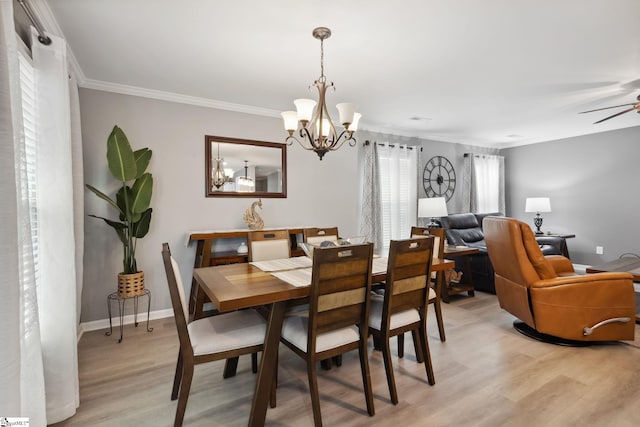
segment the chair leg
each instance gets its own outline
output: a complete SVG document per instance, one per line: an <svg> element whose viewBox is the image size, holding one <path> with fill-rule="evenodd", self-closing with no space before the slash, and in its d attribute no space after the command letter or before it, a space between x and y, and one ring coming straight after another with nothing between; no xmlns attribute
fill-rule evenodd
<svg viewBox="0 0 640 427"><path fill-rule="evenodd" d="M362 339L361 339L360 343L359 352L360 362L363 380L363 384L365 393L365 397L368 414L371 416L375 415L374 401L373 397L372 386L368 361L367 346L367 341Z"/></svg>
<svg viewBox="0 0 640 427"><path fill-rule="evenodd" d="M191 385L194 371L194 366L191 364L187 364L187 366L184 366L183 373L182 382L179 395L177 408L176 411L176 415L174 423L174 427L178 427L182 426L183 421L185 413Z"/></svg>
<svg viewBox="0 0 640 427"><path fill-rule="evenodd" d="M232 358L226 359L223 374L223 378L228 378L232 377L236 375L237 368L239 357L237 356Z"/></svg>
<svg viewBox="0 0 640 427"><path fill-rule="evenodd" d="M412 336L417 363L422 363L424 360L423 355L421 351L421 348L418 334L416 330L412 330Z"/></svg>
<svg viewBox="0 0 640 427"><path fill-rule="evenodd" d="M398 399L394 376L390 349L389 338L386 338L382 344L382 351L388 385L390 396L391 401L395 406L398 402Z"/></svg>
<svg viewBox="0 0 640 427"><path fill-rule="evenodd" d="M380 336L377 334L371 334L373 338L374 350L381 351L382 347Z"/></svg>
<svg viewBox="0 0 640 427"><path fill-rule="evenodd" d="M422 352L424 356L424 360L425 368L427 375L428 381L430 385L435 385L435 379L432 365L431 361L429 348L428 341L426 333L426 324L421 324L419 332L420 338L420 343L422 348Z"/></svg>
<svg viewBox="0 0 640 427"><path fill-rule="evenodd" d="M171 397L172 401L177 399L180 386L183 375L183 361L182 354L179 350L179 352L177 360L173 386Z"/></svg>
<svg viewBox="0 0 640 427"><path fill-rule="evenodd" d="M254 374L258 372L258 361L257 352L251 354L252 367L252 371Z"/></svg>
<svg viewBox="0 0 640 427"><path fill-rule="evenodd" d="M273 376L270 399L270 406L271 408L275 408L277 403L276 398L277 389L278 375L278 356L276 353L276 359L275 368L273 374Z"/></svg>
<svg viewBox="0 0 640 427"><path fill-rule="evenodd" d="M316 427L321 427L322 425L321 411L320 407L318 387L317 381L316 364L313 360L307 359L307 366L309 386L311 398L313 412L314 418L314 423Z"/></svg>
<svg viewBox="0 0 640 427"><path fill-rule="evenodd" d="M398 335L397 336L398 358L403 358L404 354L404 334L400 334Z"/></svg>
<svg viewBox="0 0 640 427"><path fill-rule="evenodd" d="M446 337L445 333L444 326L441 309L441 303L440 298L439 299L438 297L434 303L434 309L439 332L439 334L441 342L445 342L446 341Z"/></svg>
<svg viewBox="0 0 640 427"><path fill-rule="evenodd" d="M342 366L342 355L338 355L331 358L331 360L336 367L338 367Z"/></svg>

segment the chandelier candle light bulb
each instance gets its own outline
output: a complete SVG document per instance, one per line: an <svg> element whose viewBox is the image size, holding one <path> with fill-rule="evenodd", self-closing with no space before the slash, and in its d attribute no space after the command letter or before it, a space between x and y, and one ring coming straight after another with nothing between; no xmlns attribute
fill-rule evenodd
<svg viewBox="0 0 640 427"><path fill-rule="evenodd" d="M335 106L338 110L340 123L345 129L338 133L328 112L325 100L327 88L335 89L334 84L326 81L324 73L324 56L323 41L331 36L331 30L325 27L318 27L313 30L312 35L321 42L321 75L313 84L318 91L318 102L308 99L298 99L294 100L297 111L286 111L281 113L284 122L284 126L289 135L286 139L290 146L296 140L304 149L315 151L321 160L326 152L338 150L347 140L350 146L355 146L356 141L353 135L356 131L361 114L355 112L356 105L352 103L340 103ZM298 129L299 139L293 135Z"/></svg>

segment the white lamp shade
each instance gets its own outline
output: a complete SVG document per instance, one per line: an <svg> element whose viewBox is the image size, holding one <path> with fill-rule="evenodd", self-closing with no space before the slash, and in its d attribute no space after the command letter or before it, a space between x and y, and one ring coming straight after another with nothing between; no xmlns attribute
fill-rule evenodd
<svg viewBox="0 0 640 427"><path fill-rule="evenodd" d="M345 126L353 122L356 105L352 103L340 103L335 106L337 107L339 114L339 120L341 125Z"/></svg>
<svg viewBox="0 0 640 427"><path fill-rule="evenodd" d="M540 197L536 198L526 198L525 212L551 212L550 203L550 199L547 197Z"/></svg>
<svg viewBox="0 0 640 427"><path fill-rule="evenodd" d="M418 217L426 217L430 218L443 217L448 215L445 198L441 197L437 197L435 198L423 198L419 199L418 204Z"/></svg>
<svg viewBox="0 0 640 427"><path fill-rule="evenodd" d="M357 130L359 121L362 115L360 113L356 112L355 111L353 120L351 123L348 128L349 131L356 132Z"/></svg>
<svg viewBox="0 0 640 427"><path fill-rule="evenodd" d="M298 118L297 112L293 111L287 111L281 113L282 118L283 118L285 130L290 131L295 131L297 128Z"/></svg>
<svg viewBox="0 0 640 427"><path fill-rule="evenodd" d="M310 121L312 117L314 108L316 104L316 101L308 99L298 99L294 100L297 111L297 119L301 121Z"/></svg>

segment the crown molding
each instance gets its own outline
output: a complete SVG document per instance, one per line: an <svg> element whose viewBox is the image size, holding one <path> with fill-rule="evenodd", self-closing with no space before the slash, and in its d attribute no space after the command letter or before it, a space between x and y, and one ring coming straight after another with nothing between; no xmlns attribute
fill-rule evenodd
<svg viewBox="0 0 640 427"><path fill-rule="evenodd" d="M206 98L191 96L170 92L114 83L91 79L87 79L79 85L82 87L97 90L160 100L204 107L225 110L269 117L280 117L280 112L276 110L221 101Z"/></svg>

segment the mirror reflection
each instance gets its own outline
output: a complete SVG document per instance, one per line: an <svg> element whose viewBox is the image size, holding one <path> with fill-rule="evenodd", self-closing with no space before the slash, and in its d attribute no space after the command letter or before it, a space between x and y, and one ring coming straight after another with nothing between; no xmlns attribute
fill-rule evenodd
<svg viewBox="0 0 640 427"><path fill-rule="evenodd" d="M212 136L206 135L205 140L206 180L206 197L286 197L286 144Z"/></svg>

